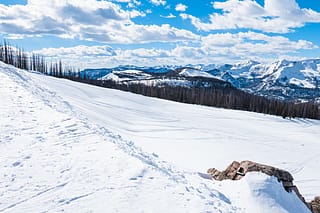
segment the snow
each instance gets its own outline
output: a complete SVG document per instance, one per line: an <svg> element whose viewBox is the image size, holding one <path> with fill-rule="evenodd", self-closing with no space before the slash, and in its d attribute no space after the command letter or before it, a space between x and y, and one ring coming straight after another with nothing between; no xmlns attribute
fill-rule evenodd
<svg viewBox="0 0 320 213"><path fill-rule="evenodd" d="M310 88L314 89L315 88L313 84L312 84L306 80L303 80L295 78L291 78L289 81L289 83L300 87L306 88Z"/></svg>
<svg viewBox="0 0 320 213"><path fill-rule="evenodd" d="M188 64L183 67L185 67L192 68L198 70L202 70L200 71L206 72L216 69L218 66L214 64ZM180 67L175 67L178 68Z"/></svg>
<svg viewBox="0 0 320 213"><path fill-rule="evenodd" d="M281 82L289 83L298 86L298 87L314 89L315 87L315 78L318 79L320 78L320 73L318 69L317 71L317 65L320 61L314 61L316 62L306 60L306 61L295 62L285 61L281 61L279 62L276 70L270 77L270 79L278 80Z"/></svg>
<svg viewBox="0 0 320 213"><path fill-rule="evenodd" d="M240 77L240 76L245 77L251 78L250 77L249 75L248 77L248 73L252 67L254 67L258 65L260 65L260 63L255 61L249 60L251 61L246 61L248 62L234 64L228 72L235 77L235 76Z"/></svg>
<svg viewBox="0 0 320 213"><path fill-rule="evenodd" d="M113 71L105 76L99 79L102 80L111 80L119 82L120 81L140 80L144 80L149 78L153 76L149 74L139 70L124 70L122 71ZM125 75L125 77L120 77L121 75Z"/></svg>
<svg viewBox="0 0 320 213"><path fill-rule="evenodd" d="M157 158L155 154L151 155L145 153L131 142L122 139L120 135L113 134L105 128L89 121L85 116L77 113L71 103L67 102L55 92L34 81L35 78L44 78L59 84L56 80L41 75L29 74L13 69L8 69L1 64L0 78L6 83L0 85L1 97L1 144L0 163L1 167L0 196L0 211L29 212L51 211L96 212L130 212L134 211L139 212L164 212L169 209L175 212L186 210L190 212L201 211L207 211L217 208L232 212L234 208L227 202L216 197L214 188L203 183L197 174L190 173L187 177L181 172L172 170L170 165ZM66 81L60 81L72 87L73 83ZM188 178L196 178L195 181L190 182ZM87 85L82 85L84 92Z"/></svg>
<svg viewBox="0 0 320 213"><path fill-rule="evenodd" d="M192 85L192 83L191 82L187 80L177 79L155 78L156 79L140 80L136 81L132 81L129 83L134 83L139 84L139 83L150 86L156 85L158 86L167 85L174 86L179 87L177 86L186 87L191 87Z"/></svg>
<svg viewBox="0 0 320 213"><path fill-rule="evenodd" d="M103 77L98 80L109 80L116 81L116 82L120 81L120 80L119 76L118 76L111 72L112 73L110 73ZM126 79L120 79L123 80L131 80L128 78L124 78Z"/></svg>
<svg viewBox="0 0 320 213"><path fill-rule="evenodd" d="M320 59L311 59L307 60L295 61L282 60L271 63L262 64L258 62L252 61L245 62L227 66L223 66L219 68L221 72L218 72L217 75L222 76L226 75L225 74L233 76L230 78L224 79L231 83L235 86L241 88L245 88L250 91L260 92L260 90L271 91L277 87L277 83L281 83L283 90L285 86L293 85L302 88L310 89L314 89L317 85L320 78L320 68L319 70L320 63ZM260 79L258 87L255 80ZM239 86L239 78L241 82L241 86ZM255 82L252 85L252 81Z"/></svg>
<svg viewBox="0 0 320 213"><path fill-rule="evenodd" d="M118 73L133 74L137 74L135 75L140 74L150 76L149 74L142 72L144 71L136 70L125 70L123 71L115 71L113 72Z"/></svg>
<svg viewBox="0 0 320 213"><path fill-rule="evenodd" d="M320 121L296 119L290 120L259 114L177 103L83 84L22 71L0 63L0 77L3 82L0 86L0 115L1 119L0 150L0 211L27 212L61 211L74 212L260 212L308 212L295 194L285 192L274 178L258 173L249 174L241 181L229 181L219 182L204 178L198 173L206 173L207 168L214 167L222 170L234 160L251 160L285 169L292 173L301 192L309 201L318 193L320 186L319 162L320 158L319 129Z"/></svg>
<svg viewBox="0 0 320 213"><path fill-rule="evenodd" d="M184 68L179 74L179 75L187 77L202 77L211 78L215 78L214 76L206 72L199 70L191 68Z"/></svg>
<svg viewBox="0 0 320 213"><path fill-rule="evenodd" d="M265 175L261 173L248 173L246 177L237 182L229 181L224 184L225 191L229 191L236 205L243 206L243 211L246 212L273 213L296 212L304 212L308 211L305 205L299 202L299 198L292 193L288 194L283 188L281 183L277 181L276 177L270 177ZM233 193L235 188L241 189L240 192L242 193ZM252 205L253 203L258 205Z"/></svg>

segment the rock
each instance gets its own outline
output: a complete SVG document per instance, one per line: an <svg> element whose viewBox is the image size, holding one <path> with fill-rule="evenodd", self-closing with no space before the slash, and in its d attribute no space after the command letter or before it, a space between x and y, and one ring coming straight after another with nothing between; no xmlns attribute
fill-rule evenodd
<svg viewBox="0 0 320 213"><path fill-rule="evenodd" d="M289 185L292 183L293 179L292 175L288 172L271 166L261 164L250 161L243 161L240 163L236 161L233 161L227 168L227 169L221 172L213 168L208 170L208 173L216 180L227 180L225 179L237 180L241 179L246 173L251 172L261 172L266 174L270 176L274 176L277 177L278 181L283 181L281 182L285 183L284 187L290 187L294 185Z"/></svg>
<svg viewBox="0 0 320 213"><path fill-rule="evenodd" d="M227 168L225 171L221 172L213 168L208 170L208 173L216 180L220 180L218 181L229 179L234 180L235 176L236 177L238 169L240 165L240 163L235 161L233 161Z"/></svg>
<svg viewBox="0 0 320 213"><path fill-rule="evenodd" d="M314 213L320 213L320 196L316 196L318 197L315 197L315 199L309 203L311 211Z"/></svg>
<svg viewBox="0 0 320 213"><path fill-rule="evenodd" d="M240 162L234 161L227 167L227 169L222 172L214 168L208 169L207 173L214 179L219 181L226 180L239 180L245 176L249 172L261 172L270 176L273 176L277 178L280 183L281 181L284 188L288 193L294 191L303 203L305 203L310 210L314 213L320 213L320 197L316 197L311 203L307 203L304 198L300 193L297 187L293 183L293 179L292 175L288 172L284 170L270 166L250 161L244 161Z"/></svg>

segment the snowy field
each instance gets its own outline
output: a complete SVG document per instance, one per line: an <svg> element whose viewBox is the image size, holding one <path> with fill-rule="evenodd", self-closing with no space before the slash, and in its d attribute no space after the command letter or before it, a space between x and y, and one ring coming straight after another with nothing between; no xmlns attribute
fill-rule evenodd
<svg viewBox="0 0 320 213"><path fill-rule="evenodd" d="M291 120L267 115L182 104L68 81L19 70L0 63L0 126L0 212L55 212L59 211L74 212L298 212L309 212L294 193L286 193L275 179L259 173L254 173L237 182L230 181L218 182L205 178L198 173L206 173L207 168L214 167L222 170L234 160L251 160L285 169L292 173L301 192L308 200L319 194L320 184L320 136L320 121L296 119Z"/></svg>

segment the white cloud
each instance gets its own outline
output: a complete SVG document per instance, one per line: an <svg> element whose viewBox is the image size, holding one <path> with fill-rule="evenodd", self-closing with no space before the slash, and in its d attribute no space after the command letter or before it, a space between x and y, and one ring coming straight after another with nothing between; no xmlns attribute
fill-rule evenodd
<svg viewBox="0 0 320 213"><path fill-rule="evenodd" d="M83 68L104 67L110 67L122 64L131 64L145 66L151 66L165 64L175 64L182 65L186 64L211 63L231 63L251 59L261 61L268 61L287 57L291 54L296 53L302 50L311 50L319 47L305 40L292 41L285 37L281 36L271 36L260 33L250 32L212 34L204 37L195 42L189 43L185 43L181 42L171 49L162 49L161 46L151 48L147 48L143 45L135 49L114 49L109 46L78 46L70 48L49 48L36 51L47 57L57 59L62 56L62 60L68 64L75 64L79 67Z"/></svg>
<svg viewBox="0 0 320 213"><path fill-rule="evenodd" d="M186 11L187 7L186 5L180 3L176 5L175 10L181 12L182 12Z"/></svg>
<svg viewBox="0 0 320 213"><path fill-rule="evenodd" d="M295 28L301 27L308 23L320 23L320 13L310 9L300 8L295 0L265 0L264 6L262 6L255 1L251 0L228 0L224 2L218 2L216 1L212 3L215 9L222 10L222 14L218 13L214 13L209 16L210 22L202 22L200 19L189 14L181 14L182 19L190 19L192 24L199 30L207 31L223 29L254 29L266 32L281 33L286 33L291 31Z"/></svg>
<svg viewBox="0 0 320 213"><path fill-rule="evenodd" d="M128 5L126 6L129 8L135 8L141 5L141 2L137 0L125 0L123 1L127 1Z"/></svg>
<svg viewBox="0 0 320 213"><path fill-rule="evenodd" d="M216 34L212 34L202 38L202 43L201 47L208 53L212 54L217 54L240 58L244 60L248 58L258 58L264 60L267 58L275 58L285 54L292 53L302 50L306 50L315 49L319 47L310 42L303 40L296 41L292 41L285 37L281 36L269 36L261 33L249 32L241 32L234 34L228 33Z"/></svg>
<svg viewBox="0 0 320 213"><path fill-rule="evenodd" d="M150 49L141 48L137 48L139 49L127 50L119 50L117 51L119 56L121 57L125 56L135 58L144 58L148 59L157 58L165 58L169 56L168 53L168 51L159 49L152 48Z"/></svg>
<svg viewBox="0 0 320 213"><path fill-rule="evenodd" d="M151 3L157 6L164 5L162 6L166 5L166 1L164 0L150 0Z"/></svg>
<svg viewBox="0 0 320 213"><path fill-rule="evenodd" d="M45 1L39 0L29 0L27 5L4 6L0 4L0 32L12 37L13 35L34 36L52 35L64 38L79 38L85 40L96 41L108 43L124 43L128 44L133 43L162 42L171 42L189 40L198 38L198 36L189 31L175 28L168 25L142 25L136 24L130 19L140 16L146 16L146 13L135 9L127 10L122 9L119 5L108 1L104 1L88 0L84 1L72 0L65 1L57 0L49 0ZM156 1L160 4L164 4L164 1ZM139 1L131 1L136 3Z"/></svg>
<svg viewBox="0 0 320 213"><path fill-rule="evenodd" d="M124 3L128 3L132 1L130 0L113 0L116 2Z"/></svg>
<svg viewBox="0 0 320 213"><path fill-rule="evenodd" d="M144 17L147 15L143 12L141 12L137 10L133 10L128 12L130 13L130 18L143 17Z"/></svg>
<svg viewBox="0 0 320 213"><path fill-rule="evenodd" d="M160 15L160 17L164 18L168 18L168 19L172 18L176 18L176 16L171 13L170 14L166 16Z"/></svg>
<svg viewBox="0 0 320 213"><path fill-rule="evenodd" d="M57 48L45 48L39 51L35 51L35 53L39 53L45 55L46 57L53 58L57 58L62 56L69 56L67 57L73 56L74 58L83 57L87 57L108 56L115 56L116 54L112 47L108 46L109 45L95 46L90 46L81 45L67 48L63 47Z"/></svg>
<svg viewBox="0 0 320 213"><path fill-rule="evenodd" d="M202 49L204 48L198 47L182 46L178 46L172 50L170 54L172 55L170 56L176 56L180 61L188 59L188 62L190 59L190 62L195 60L199 62L199 60L201 60L206 59L207 55L207 53Z"/></svg>
<svg viewBox="0 0 320 213"><path fill-rule="evenodd" d="M168 24L158 25L143 25L135 23L130 19L153 12L149 9L143 12L136 7L140 2L136 0L122 0L106 1L88 0L84 1L74 0L29 0L27 5L4 6L0 4L0 32L8 37L17 38L51 35L66 38L76 38L82 40L96 41L113 45L121 44L131 48L130 44L136 44L139 48L130 50L114 49L109 46L78 46L70 48L43 49L38 52L52 58L57 58L63 55L63 60L82 67L98 67L115 66L121 64L152 65L163 64L212 63L224 63L251 58L260 60L286 56L300 51L319 48L310 42L305 40L293 41L283 36L273 36L255 32L225 33L200 36L188 30L175 28ZM293 28L302 26L308 22L317 22L320 14L309 9L302 9L292 0L265 0L264 7L251 0L229 0L224 2L214 2L213 7L222 10L222 14L210 14L210 22L203 22L198 18L185 13L180 14L181 18L188 19L200 30L209 31L215 29L226 29L249 28L270 32L286 32ZM124 9L114 1L131 4L135 7ZM169 43L176 46L170 50L168 44L162 50L159 42ZM155 5L166 5L165 1L153 0ZM164 18L171 18L176 17L171 13ZM154 48L148 48L151 42L155 42Z"/></svg>

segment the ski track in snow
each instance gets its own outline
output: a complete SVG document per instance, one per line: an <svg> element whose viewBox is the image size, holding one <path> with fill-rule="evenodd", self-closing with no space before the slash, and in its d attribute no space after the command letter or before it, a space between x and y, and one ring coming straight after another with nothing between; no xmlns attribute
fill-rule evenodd
<svg viewBox="0 0 320 213"><path fill-rule="evenodd" d="M12 211L19 212L76 211L80 212L97 211L114 211L129 212L133 209L142 211L141 207L146 208L140 203L151 202L149 209L142 209L148 212L155 210L152 203L157 203L157 212L169 211L176 212L183 206L190 212L201 211L211 212L215 209L223 209L229 212L236 211L228 199L212 187L212 181L209 179L211 187L207 186L196 173L183 173L173 168L167 163L160 160L156 154L150 155L135 146L132 141L127 141L105 128L89 122L83 114L74 111L71 105L56 94L35 83L24 73L11 68L4 70L5 74L0 71L0 77L5 84L0 84L0 92L1 106L0 111L1 125L0 148L1 152L0 163L1 167L0 178L0 212ZM151 196L144 191L154 191L155 197ZM84 199L88 205L82 204ZM134 157L128 159L128 155ZM100 174L110 174L105 176Z"/></svg>

